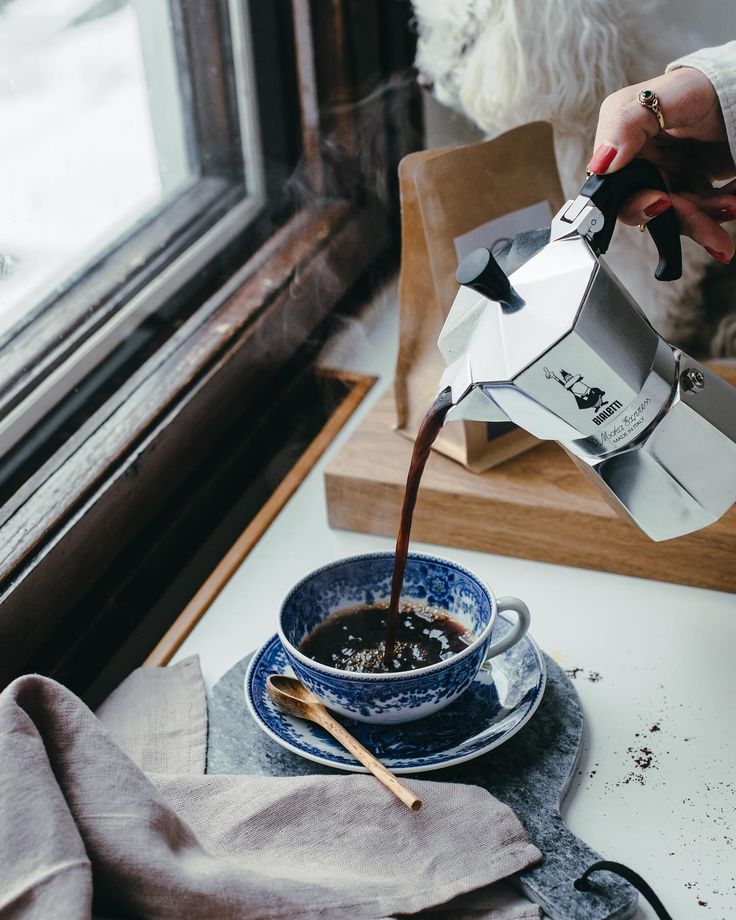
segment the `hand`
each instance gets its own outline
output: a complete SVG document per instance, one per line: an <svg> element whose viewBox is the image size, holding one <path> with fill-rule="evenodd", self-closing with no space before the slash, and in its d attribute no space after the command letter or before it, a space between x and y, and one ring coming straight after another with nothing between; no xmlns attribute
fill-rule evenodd
<svg viewBox="0 0 736 920"><path fill-rule="evenodd" d="M716 189L712 184L715 179L729 179L736 175L736 166L730 154L722 112L716 92L708 79L697 69L683 67L649 81L622 89L606 98L601 107L595 143L595 152L588 166L589 171L598 174L614 172L638 156L652 161L663 175L669 194L654 190L644 190L632 196L620 211L619 218L627 224L639 225L671 207L675 210L681 233L690 237L704 247L712 257L723 263L729 263L734 255L734 243L721 224L736 219L736 180ZM651 89L657 94L666 129L661 131L656 115L638 102L638 95L641 89Z"/></svg>

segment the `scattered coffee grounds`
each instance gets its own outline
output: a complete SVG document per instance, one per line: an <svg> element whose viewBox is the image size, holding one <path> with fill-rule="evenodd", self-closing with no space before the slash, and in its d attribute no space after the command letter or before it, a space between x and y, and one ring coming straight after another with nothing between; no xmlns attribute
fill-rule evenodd
<svg viewBox="0 0 736 920"><path fill-rule="evenodd" d="M620 782L627 785L633 782L641 785L645 785L645 771L652 769L657 770L658 768L653 750L646 746L639 747L630 747L626 750L633 762L635 769L630 771ZM641 737L642 733L636 733L636 737ZM619 782L614 785L619 786Z"/></svg>
<svg viewBox="0 0 736 920"><path fill-rule="evenodd" d="M386 635L389 610L388 606L368 605L335 612L318 625L302 642L299 648L304 655L329 666L348 671L367 673L413 670L436 663L462 651L474 638L465 631L463 626L444 611L402 605L391 661L386 663Z"/></svg>
<svg viewBox="0 0 736 920"><path fill-rule="evenodd" d="M648 747L642 747L634 756L632 750L631 752L634 757L634 763L642 769L647 769L651 767L653 762L653 752Z"/></svg>
<svg viewBox="0 0 736 920"><path fill-rule="evenodd" d="M385 644L385 658L387 669L392 669L392 662L396 656L395 645L398 639L399 606L408 552L412 520L420 482L432 446L444 424L445 418L452 405L452 394L449 386L439 394L422 421L415 442L406 483L395 553L395 558Z"/></svg>
<svg viewBox="0 0 736 920"><path fill-rule="evenodd" d="M574 667L565 670L566 675L575 681L579 675L584 673L584 669L580 667ZM589 671L587 677L590 682L595 683L600 682L602 679L600 672L594 671Z"/></svg>

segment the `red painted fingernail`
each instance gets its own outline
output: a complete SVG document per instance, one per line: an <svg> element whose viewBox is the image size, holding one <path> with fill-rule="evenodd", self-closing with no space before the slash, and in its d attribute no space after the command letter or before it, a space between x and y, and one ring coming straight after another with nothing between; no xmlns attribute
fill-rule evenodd
<svg viewBox="0 0 736 920"><path fill-rule="evenodd" d="M605 172L611 164L616 155L617 151L615 147L608 144L603 144L596 149L587 167L590 172L596 174L601 174Z"/></svg>
<svg viewBox="0 0 736 920"><path fill-rule="evenodd" d="M721 252L705 247L706 250L710 256L719 262L723 264L730 264L730 259L726 258L725 253Z"/></svg>
<svg viewBox="0 0 736 920"><path fill-rule="evenodd" d="M720 221L728 221L736 219L736 206L733 205L725 207L717 212L717 216Z"/></svg>
<svg viewBox="0 0 736 920"><path fill-rule="evenodd" d="M671 207L671 201L666 198L660 198L644 209L643 213L645 217L650 218L654 217L662 213Z"/></svg>

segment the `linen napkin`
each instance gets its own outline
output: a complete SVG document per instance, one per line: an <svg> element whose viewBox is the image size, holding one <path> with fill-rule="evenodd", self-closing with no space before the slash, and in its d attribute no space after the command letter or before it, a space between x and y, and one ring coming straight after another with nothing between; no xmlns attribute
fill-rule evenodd
<svg viewBox="0 0 736 920"><path fill-rule="evenodd" d="M135 671L101 707L98 718L71 692L48 678L31 675L16 680L0 696L0 917L87 918L92 915L179 918L387 918L437 907L438 916L525 920L539 917L539 910L526 902L510 903L507 894L489 886L541 858L512 812L479 787L417 781L412 783L424 800L423 810L410 813L369 775L281 777L203 775L206 733L204 688L196 659L188 659L175 667Z"/></svg>

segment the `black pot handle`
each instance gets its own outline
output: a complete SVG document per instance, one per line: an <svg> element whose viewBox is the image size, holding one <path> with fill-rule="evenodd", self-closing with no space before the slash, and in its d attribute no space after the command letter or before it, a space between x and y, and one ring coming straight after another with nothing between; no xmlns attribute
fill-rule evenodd
<svg viewBox="0 0 736 920"><path fill-rule="evenodd" d="M635 159L617 172L601 176L591 175L581 189L581 195L590 198L604 216L604 227L592 237L591 244L597 253L605 253L610 243L618 213L623 202L634 193L643 189L654 189L667 193L667 188L657 168L649 160ZM674 210L670 209L649 220L646 225L657 247L660 258L654 276L659 280L672 281L680 278L682 273L682 255L678 224Z"/></svg>

